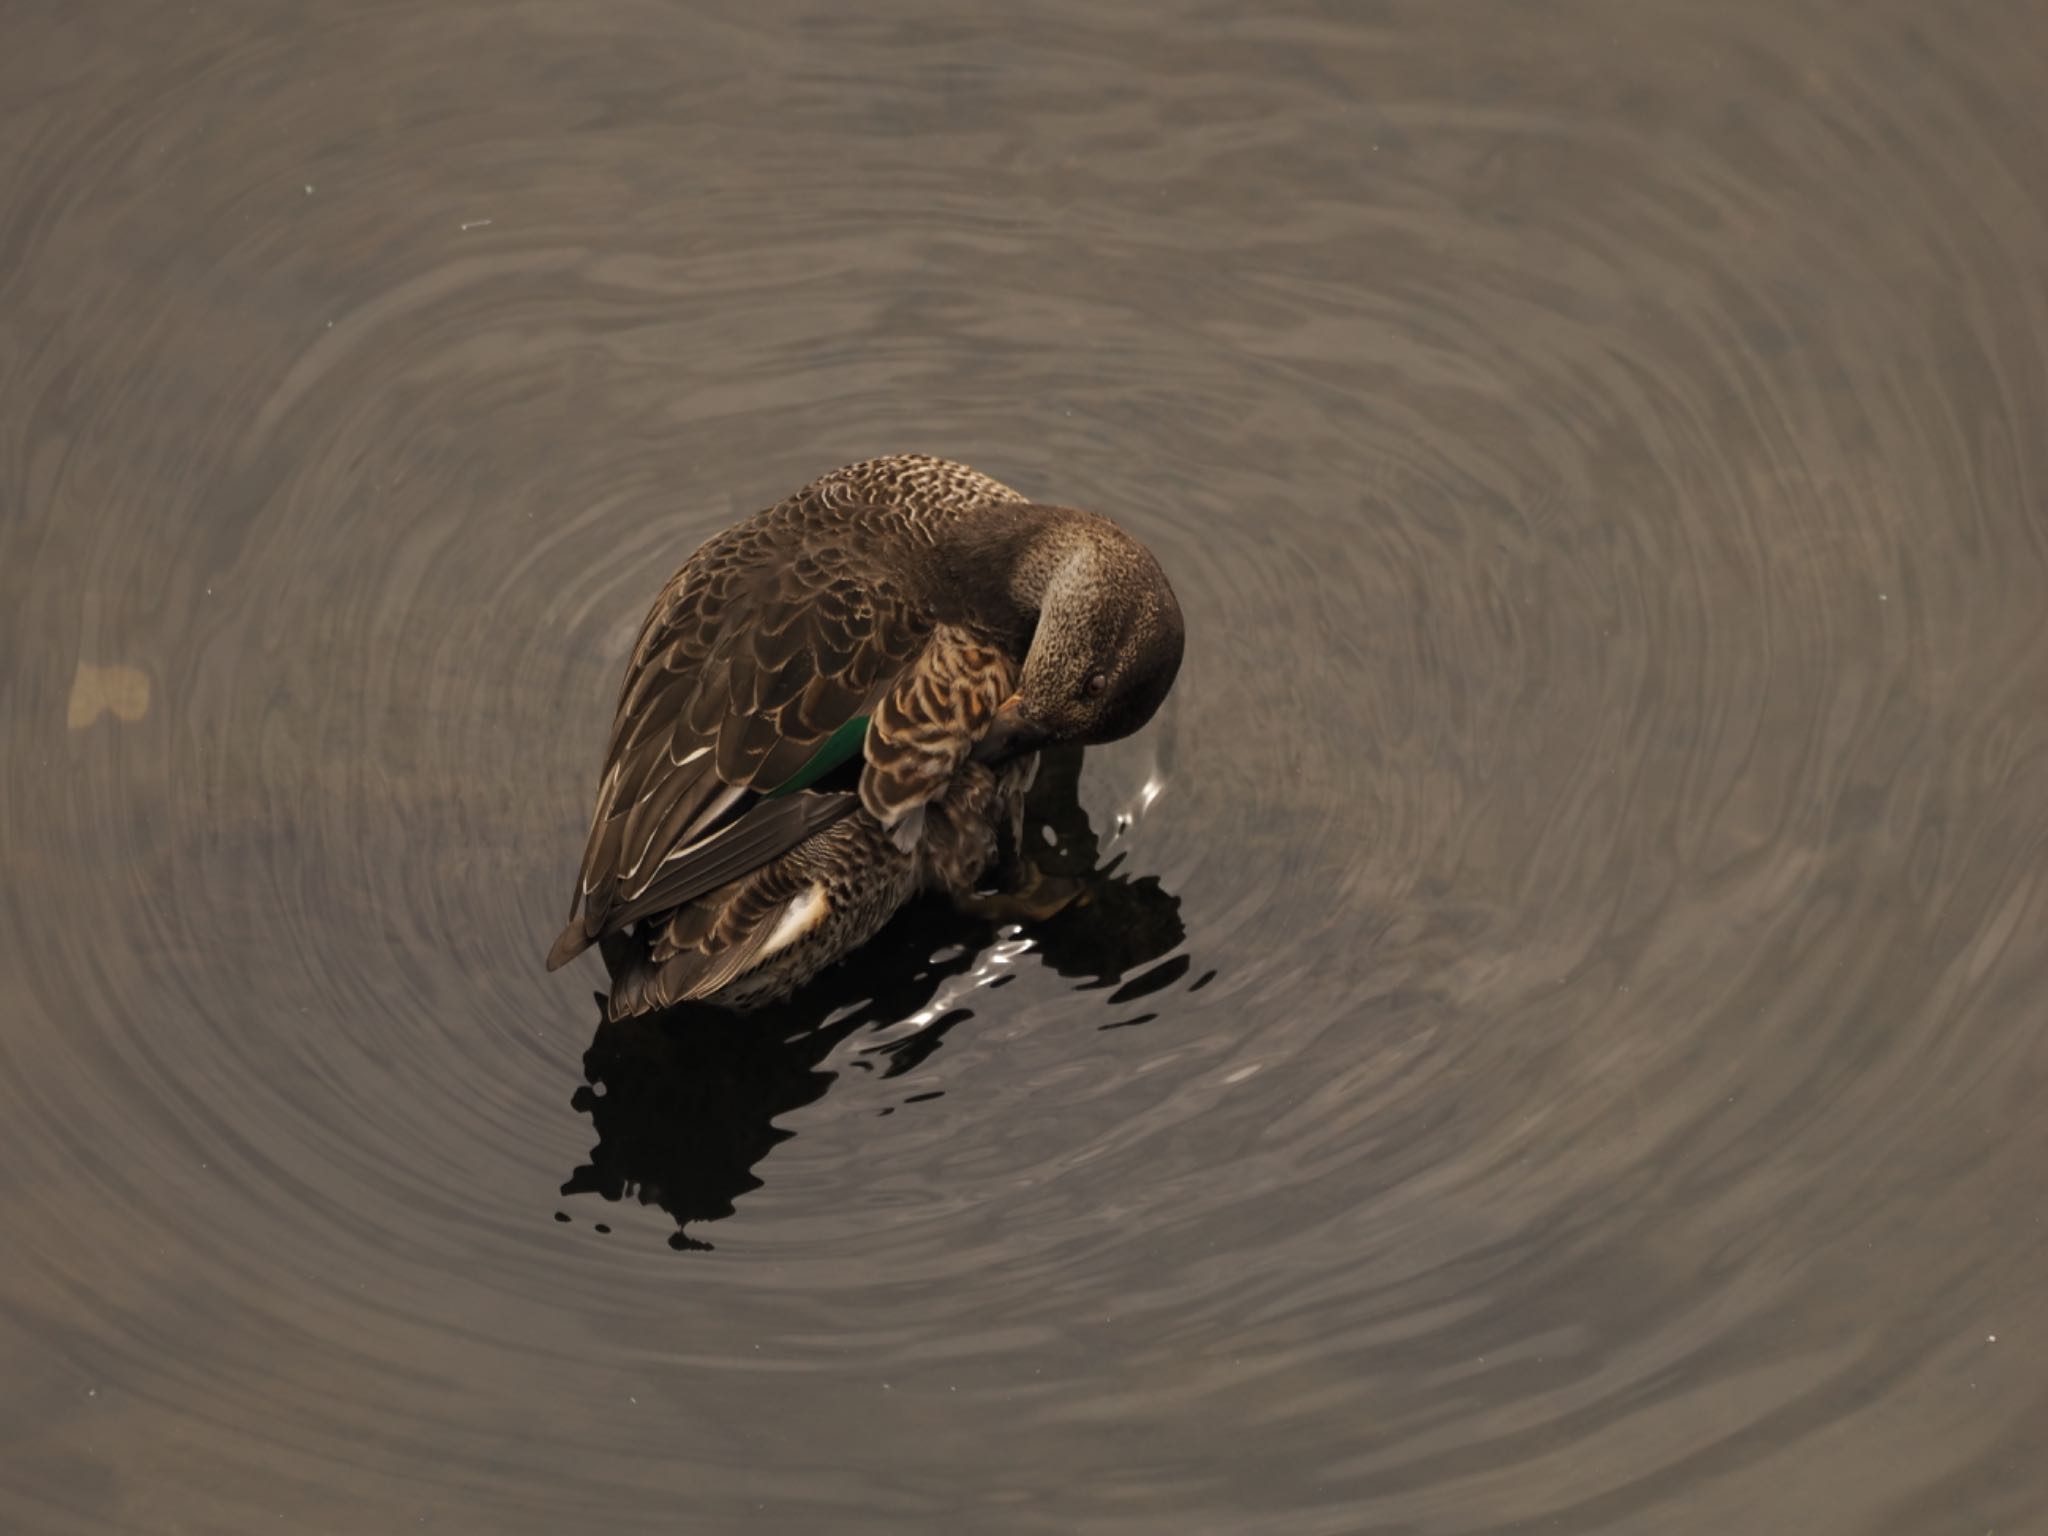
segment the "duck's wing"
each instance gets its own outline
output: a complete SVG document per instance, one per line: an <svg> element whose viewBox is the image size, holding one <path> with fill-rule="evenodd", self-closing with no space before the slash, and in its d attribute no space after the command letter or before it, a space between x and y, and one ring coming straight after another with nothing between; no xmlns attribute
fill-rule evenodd
<svg viewBox="0 0 2048 1536"><path fill-rule="evenodd" d="M864 716L886 697L929 638L929 622L899 583L866 570L838 543L817 540L803 521L757 517L712 541L688 562L658 598L639 636L626 673L570 919L548 955L549 970L639 918L679 905L755 870L854 808L856 795L809 790L822 760L847 758L860 750Z"/></svg>
<svg viewBox="0 0 2048 1536"><path fill-rule="evenodd" d="M740 855L700 878L713 893L701 901L659 901L614 969L609 1009L616 1017L715 995L776 948L778 934L799 933L830 910L819 898L835 873L864 868L884 883L911 860L924 830L923 806L955 791L956 775L1016 682L1018 668L1002 652L953 627L940 625L866 714L854 717L858 730L836 732L816 757L836 766L862 753L859 798L870 814L840 821L802 853L747 870ZM794 793L762 801L761 815L779 802L852 801L855 796ZM956 836L946 841L960 844L958 818L985 814L948 799ZM744 876L722 889L728 871Z"/></svg>

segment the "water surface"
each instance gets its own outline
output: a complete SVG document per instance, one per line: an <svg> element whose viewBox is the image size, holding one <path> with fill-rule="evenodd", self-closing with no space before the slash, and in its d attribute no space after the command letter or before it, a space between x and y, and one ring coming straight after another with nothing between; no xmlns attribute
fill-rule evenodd
<svg viewBox="0 0 2048 1536"><path fill-rule="evenodd" d="M2048 194L2041 179L2048 21L2027 1L1784 3L929 5L26 3L0 60L0 1230L0 1527L28 1533L737 1531L2002 1533L2038 1529L2048 1498L2048 1120ZM914 913L787 1029L598 1027L595 961L548 977L623 656L652 593L700 538L841 462L901 449L957 456L1037 496L1109 511L1157 548L1184 601L1191 653L1166 716L1043 800L1053 861L1098 873L1089 906L1017 936Z"/></svg>

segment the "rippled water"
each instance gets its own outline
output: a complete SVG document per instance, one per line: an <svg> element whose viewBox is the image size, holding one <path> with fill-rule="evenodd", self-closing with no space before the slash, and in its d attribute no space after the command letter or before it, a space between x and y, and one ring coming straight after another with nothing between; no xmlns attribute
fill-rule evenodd
<svg viewBox="0 0 2048 1536"><path fill-rule="evenodd" d="M2041 181L2048 18L2025 0L1776 4L827 6L27 4L10 8L0 93L0 588L7 760L0 805L0 1527L16 1532L485 1531L2019 1532L2048 1504L2048 1127L2048 192ZM1190 659L1162 724L1047 786L1048 860L1111 869L1079 912L1019 937L913 913L791 1025L599 1028L593 963L547 977L624 651L653 591L700 537L843 461L908 448L960 457L1034 494L1110 511L1160 550L1189 615Z"/></svg>

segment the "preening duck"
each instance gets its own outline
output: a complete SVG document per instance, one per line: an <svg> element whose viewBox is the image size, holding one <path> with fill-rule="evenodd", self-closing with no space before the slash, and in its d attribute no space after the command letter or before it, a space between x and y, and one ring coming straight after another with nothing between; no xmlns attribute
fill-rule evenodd
<svg viewBox="0 0 2048 1536"><path fill-rule="evenodd" d="M546 959L551 971L597 942L613 974L609 1008L615 1018L692 1000L741 1009L779 1000L872 936L921 888L969 901L995 858L1001 830L1016 827L1041 747L1111 742L1143 727L1165 699L1183 659L1183 617L1163 570L1144 546L1099 514L1035 503L963 464L899 455L842 468L709 540L667 582L643 625L625 674L570 919Z"/></svg>

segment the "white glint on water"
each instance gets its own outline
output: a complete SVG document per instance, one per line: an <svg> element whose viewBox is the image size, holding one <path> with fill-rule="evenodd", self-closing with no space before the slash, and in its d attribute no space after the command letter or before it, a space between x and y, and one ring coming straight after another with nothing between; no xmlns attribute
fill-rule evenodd
<svg viewBox="0 0 2048 1536"><path fill-rule="evenodd" d="M954 1010L962 997L974 990L986 987L1012 972L1014 962L1034 947L1029 939L1007 935L997 940L976 962L970 971L945 983L929 1003L906 1021L915 1030L921 1030ZM1006 929L1006 934L1015 935L1018 930Z"/></svg>

